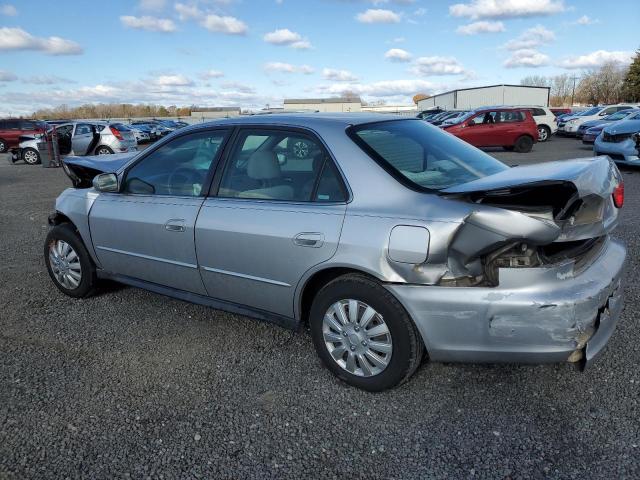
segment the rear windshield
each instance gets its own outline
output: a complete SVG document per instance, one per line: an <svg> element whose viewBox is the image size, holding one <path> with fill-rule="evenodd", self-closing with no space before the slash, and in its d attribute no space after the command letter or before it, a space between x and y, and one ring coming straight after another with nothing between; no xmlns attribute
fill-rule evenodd
<svg viewBox="0 0 640 480"><path fill-rule="evenodd" d="M358 145L392 175L409 187L425 190L439 190L465 183L506 170L507 166L492 157L449 134L420 120L407 120L386 121L356 126L349 129L349 135Z"/></svg>
<svg viewBox="0 0 640 480"><path fill-rule="evenodd" d="M120 123L116 123L111 125L112 127L120 131L131 131L129 127L125 125Z"/></svg>

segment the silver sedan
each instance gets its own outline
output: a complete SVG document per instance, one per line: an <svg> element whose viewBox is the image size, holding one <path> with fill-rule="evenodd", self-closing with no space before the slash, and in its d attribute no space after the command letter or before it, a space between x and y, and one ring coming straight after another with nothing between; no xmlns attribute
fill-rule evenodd
<svg viewBox="0 0 640 480"><path fill-rule="evenodd" d="M71 297L86 297L106 278L168 296L260 319L293 329L308 325L319 357L336 376L353 385L375 392L392 387L409 378L426 354L433 361L492 362L591 362L612 335L622 305L620 281L626 253L624 246L609 236L617 223L625 195L620 174L609 158L601 157L510 168L486 154L420 120L369 114L286 114L228 119L181 129L141 153L65 159L64 167L74 186L58 196L44 248L46 266L57 288Z"/></svg>

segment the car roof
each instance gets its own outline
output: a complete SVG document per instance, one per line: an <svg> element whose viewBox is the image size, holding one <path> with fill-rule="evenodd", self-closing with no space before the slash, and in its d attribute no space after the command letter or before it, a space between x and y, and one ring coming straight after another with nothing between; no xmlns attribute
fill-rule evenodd
<svg viewBox="0 0 640 480"><path fill-rule="evenodd" d="M208 122L193 125L185 128L190 129L196 129L203 126L230 125L271 125L276 126L280 125L285 126L309 128L332 125L346 128L350 126L390 120L418 120L412 117L387 114L367 113L298 113L292 114L278 113L276 114L268 114L246 115L237 117L218 119Z"/></svg>

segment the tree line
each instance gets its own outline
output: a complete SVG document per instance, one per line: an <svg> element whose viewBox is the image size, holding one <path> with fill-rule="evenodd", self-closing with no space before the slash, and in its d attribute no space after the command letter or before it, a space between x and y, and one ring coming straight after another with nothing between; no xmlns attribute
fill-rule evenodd
<svg viewBox="0 0 640 480"><path fill-rule="evenodd" d="M550 87L550 106L557 107L570 106L576 103L595 105L602 104L612 104L622 102L640 102L640 50L638 50L629 66L626 66L611 62L605 64L600 67L587 70L580 75L571 75L567 73L554 76L531 75L522 79L520 84L525 85Z"/></svg>
<svg viewBox="0 0 640 480"><path fill-rule="evenodd" d="M32 118L47 120L52 120L57 119L61 120L86 118L91 119L132 118L148 117L152 118L161 117L182 117L191 115L191 111L198 109L195 105L184 107L156 105L150 104L86 104L75 107L70 107L64 104L54 108L37 110L32 114Z"/></svg>

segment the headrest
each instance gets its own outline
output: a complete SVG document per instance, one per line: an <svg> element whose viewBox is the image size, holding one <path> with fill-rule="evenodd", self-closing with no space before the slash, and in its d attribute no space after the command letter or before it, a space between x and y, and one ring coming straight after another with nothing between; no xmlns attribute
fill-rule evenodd
<svg viewBox="0 0 640 480"><path fill-rule="evenodd" d="M252 154L248 161L247 168L247 175L251 178L257 180L266 180L279 178L281 175L281 171L277 156L273 151L259 151Z"/></svg>

